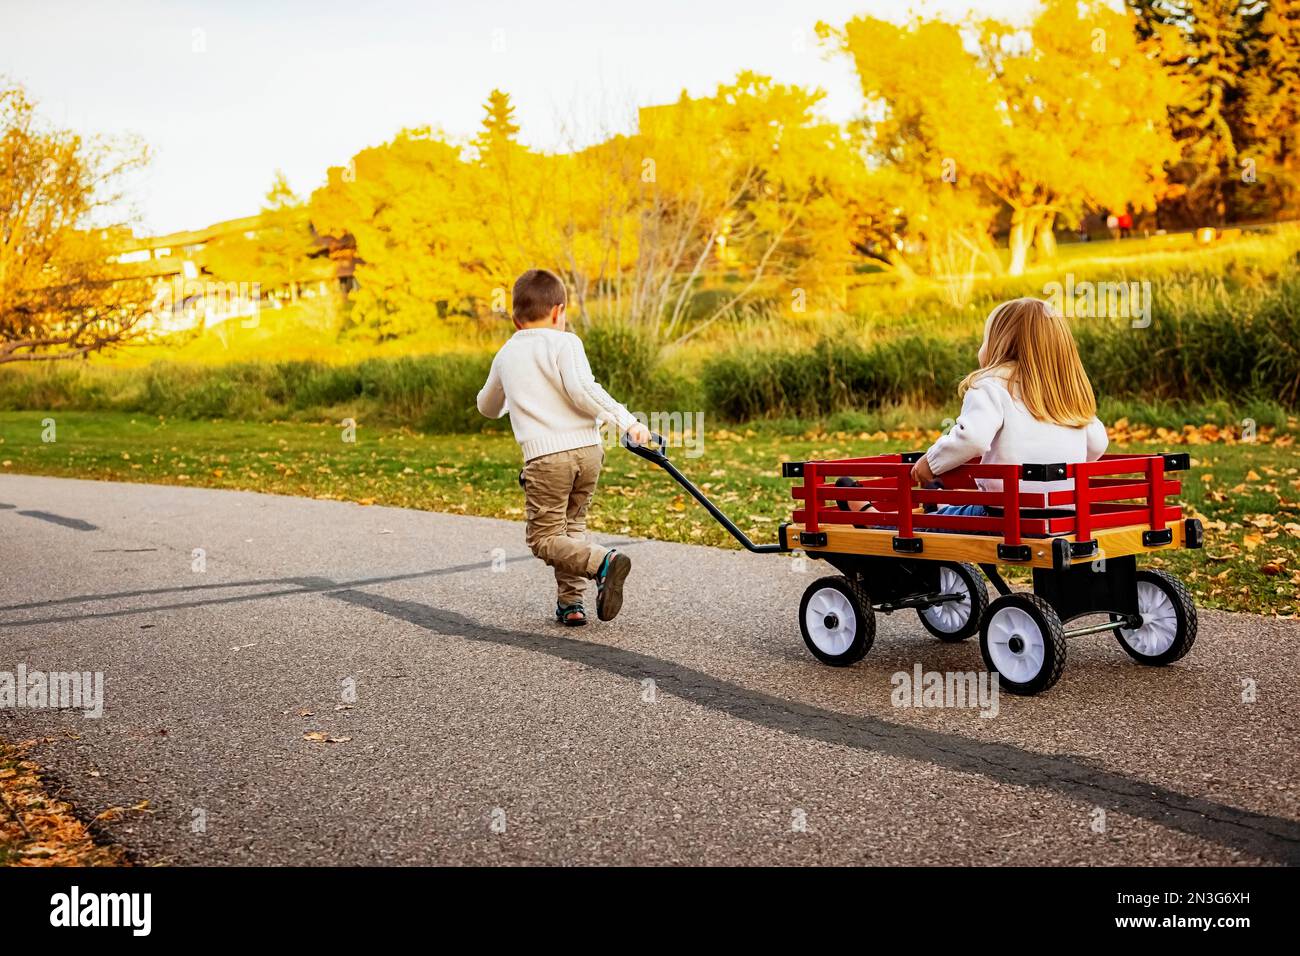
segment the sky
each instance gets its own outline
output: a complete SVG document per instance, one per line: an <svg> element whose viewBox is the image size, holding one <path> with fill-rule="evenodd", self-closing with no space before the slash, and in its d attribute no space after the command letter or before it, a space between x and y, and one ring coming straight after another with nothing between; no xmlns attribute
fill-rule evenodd
<svg viewBox="0 0 1300 956"><path fill-rule="evenodd" d="M672 101L683 91L702 96L746 69L826 91L825 114L848 120L860 109L861 94L847 57L828 57L812 33L818 19L839 26L858 13L903 20L910 9L957 18L970 11L1021 21L1036 7L1036 0L934 0L913 4L876 0L425 0L207 0L0 0L0 76L23 84L49 122L85 133L138 136L151 148L151 164L127 185L141 233L165 233L256 213L278 169L304 197L323 182L328 166L343 165L359 150L388 141L401 128L432 126L459 140L471 138L483 114L482 104L493 87L512 95L523 143L553 151L632 128L636 107Z"/></svg>

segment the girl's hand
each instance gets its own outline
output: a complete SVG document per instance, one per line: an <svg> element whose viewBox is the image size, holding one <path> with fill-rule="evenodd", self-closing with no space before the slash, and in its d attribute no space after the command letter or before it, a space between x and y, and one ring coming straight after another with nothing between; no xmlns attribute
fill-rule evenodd
<svg viewBox="0 0 1300 956"><path fill-rule="evenodd" d="M911 479L914 485L922 486L934 480L935 476L930 466L926 457L922 456L915 464L911 472Z"/></svg>

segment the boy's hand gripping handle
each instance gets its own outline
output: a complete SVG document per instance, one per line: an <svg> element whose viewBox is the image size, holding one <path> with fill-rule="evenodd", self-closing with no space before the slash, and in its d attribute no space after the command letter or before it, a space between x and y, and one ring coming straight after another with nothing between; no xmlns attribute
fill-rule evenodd
<svg viewBox="0 0 1300 956"><path fill-rule="evenodd" d="M624 433L622 437L622 444L631 452L656 464L662 465L668 458L666 451L667 446L666 441L662 435L651 432L651 444L643 445L634 441L628 434Z"/></svg>

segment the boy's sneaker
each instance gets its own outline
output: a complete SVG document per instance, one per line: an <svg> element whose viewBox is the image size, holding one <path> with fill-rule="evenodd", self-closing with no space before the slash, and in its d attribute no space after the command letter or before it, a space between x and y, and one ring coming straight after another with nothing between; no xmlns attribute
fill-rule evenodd
<svg viewBox="0 0 1300 956"><path fill-rule="evenodd" d="M606 556L596 574L598 588L597 605L598 618L604 622L614 619L620 611L623 601L623 585L631 566L630 558L612 549Z"/></svg>

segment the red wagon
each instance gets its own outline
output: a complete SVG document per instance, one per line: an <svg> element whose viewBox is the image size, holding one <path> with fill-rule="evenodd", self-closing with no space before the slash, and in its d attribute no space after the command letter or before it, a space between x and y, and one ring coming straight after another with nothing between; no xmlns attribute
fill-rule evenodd
<svg viewBox="0 0 1300 956"><path fill-rule="evenodd" d="M859 661L874 643L875 614L915 608L925 629L943 641L962 641L978 633L983 659L1009 693L1036 694L1056 683L1066 662L1066 638L1110 632L1138 663L1159 666L1181 659L1193 646L1197 628L1196 609L1183 583L1163 571L1137 568L1137 555L1184 547L1202 547L1201 522L1184 516L1176 499L1182 485L1173 475L1190 467L1187 454L1111 455L1083 464L969 464L942 475L943 488L916 489L909 474L920 452L828 461L786 462L782 475L801 480L791 491L797 503L791 521L780 525L778 544L756 546L668 460L660 440L658 448L627 444L630 450L664 468L749 550L759 552L803 551L811 558L825 561L840 573L815 580L804 593L799 612L800 631L810 652L824 663L841 666ZM999 563L1032 568L1033 593L1012 592L997 570ZM939 515L932 510L944 505L982 505L985 515ZM1067 627L1065 622L1100 613L1104 621ZM846 510L849 502L866 501L870 511ZM984 576L1000 595L990 602Z"/></svg>

